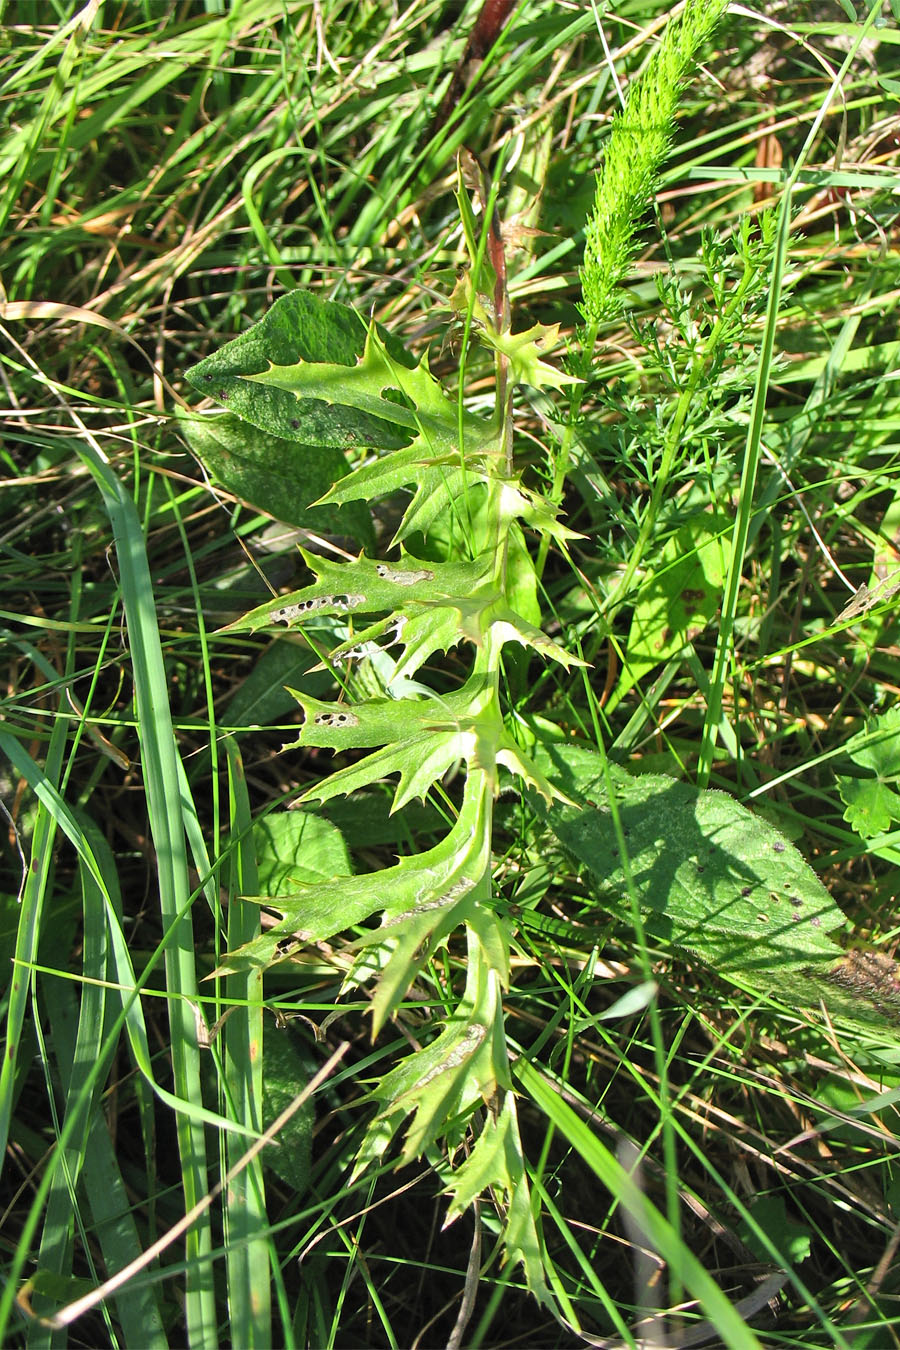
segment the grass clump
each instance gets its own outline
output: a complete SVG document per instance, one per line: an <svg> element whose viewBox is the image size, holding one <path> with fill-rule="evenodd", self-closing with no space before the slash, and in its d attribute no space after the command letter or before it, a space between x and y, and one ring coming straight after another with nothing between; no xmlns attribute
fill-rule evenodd
<svg viewBox="0 0 900 1350"><path fill-rule="evenodd" d="M439 128L434 118L480 7L289 5L278 15L251 1L222 15L166 5L60 14L58 27L8 9L3 264L5 679L4 993L4 1341L108 1344L635 1344L659 1333L742 1346L888 1344L896 1336L894 1119L897 1063L894 539L896 532L895 129L885 109L897 62L880 14L775 15L782 28L713 6L647 6L619 18L537 1L514 12Z"/></svg>

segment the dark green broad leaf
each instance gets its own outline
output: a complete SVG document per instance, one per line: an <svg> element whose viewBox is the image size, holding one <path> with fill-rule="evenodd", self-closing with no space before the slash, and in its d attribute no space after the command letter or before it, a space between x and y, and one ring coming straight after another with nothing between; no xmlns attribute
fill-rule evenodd
<svg viewBox="0 0 900 1350"><path fill-rule="evenodd" d="M364 503L355 501L342 505L311 505L327 492L334 482L347 474L349 466L342 450L326 442L304 444L278 436L229 413L213 417L182 419L181 426L190 448L214 478L237 497L288 524L351 538L365 547L373 547L374 533L370 514Z"/></svg>
<svg viewBox="0 0 900 1350"><path fill-rule="evenodd" d="M313 814L298 811L285 810L271 812L255 821L253 827L253 841L256 854L259 896L277 898L297 889L300 885L329 880L337 875L350 875L352 868L346 845L338 828L329 821Z"/></svg>
<svg viewBox="0 0 900 1350"><path fill-rule="evenodd" d="M266 1128L289 1106L316 1071L318 1065L300 1037L295 1036L289 1027L274 1027L266 1023L263 1046L263 1123ZM311 1163L312 1133L315 1120L315 1108L312 1100L307 1100L280 1130L275 1142L263 1151L263 1162L282 1182L299 1195L307 1189Z"/></svg>
<svg viewBox="0 0 900 1350"><path fill-rule="evenodd" d="M738 1235L761 1263L770 1261L772 1244L794 1264L798 1265L810 1257L812 1232L808 1226L794 1218L788 1210L783 1197L779 1195L761 1195L751 1202L749 1209L753 1222L742 1219L737 1222ZM769 1242L763 1241L760 1236L760 1229Z"/></svg>
<svg viewBox="0 0 900 1350"><path fill-rule="evenodd" d="M846 958L831 936L846 926L845 917L799 852L771 825L720 791L704 791L660 775L632 776L617 766L609 765L632 879L650 935L670 942L719 972L795 1005L816 1006L821 1000L856 1021L900 1024L900 983L892 962L878 953L852 953ZM556 805L542 812L565 847L583 863L593 879L598 899L607 908L628 914L627 883L600 757L594 752L570 746L548 746L540 759L541 766L579 806Z"/></svg>
<svg viewBox="0 0 900 1350"><path fill-rule="evenodd" d="M300 363L324 364L355 368L366 348L367 326L352 308L322 299L305 291L294 291L280 298L255 326L185 372L186 378L199 391L225 405L232 412L269 434L304 445L344 450L357 445L390 449L405 445L410 437L393 423L358 408L316 398L300 398L293 391L253 380L274 367L293 367ZM394 362L408 367L415 362L400 345L382 333L381 338Z"/></svg>

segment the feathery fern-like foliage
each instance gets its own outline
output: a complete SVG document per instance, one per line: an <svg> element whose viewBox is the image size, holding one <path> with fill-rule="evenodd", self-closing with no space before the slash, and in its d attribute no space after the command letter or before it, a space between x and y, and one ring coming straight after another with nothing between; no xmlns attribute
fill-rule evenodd
<svg viewBox="0 0 900 1350"><path fill-rule="evenodd" d="M679 18L669 22L643 73L630 84L621 110L614 116L601 168L597 173L594 201L586 224L584 258L581 274L583 300L582 313L590 326L615 318L625 303L619 286L633 259L635 234L639 221L652 200L656 177L670 147L679 96L699 54L727 7L727 0L688 0Z"/></svg>

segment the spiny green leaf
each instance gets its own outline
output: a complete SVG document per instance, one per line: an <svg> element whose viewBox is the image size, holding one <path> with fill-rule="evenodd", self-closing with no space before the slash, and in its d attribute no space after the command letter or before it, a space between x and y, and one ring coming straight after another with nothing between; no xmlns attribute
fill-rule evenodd
<svg viewBox="0 0 900 1350"><path fill-rule="evenodd" d="M517 519L540 534L546 534L562 543L584 538L584 536L564 525L558 518L558 510L547 499L516 481L511 480L503 484L498 510L502 520L511 522Z"/></svg>
<svg viewBox="0 0 900 1350"><path fill-rule="evenodd" d="M398 772L401 778L391 809L397 811L413 797L421 797L458 760L466 763L470 771L479 770L492 790L497 789L497 765L502 765L550 802L554 799L569 801L547 779L503 728L492 683L476 674L461 689L441 696L417 699L372 699L354 704L320 701L298 691L294 693L304 710L305 718L299 739L288 747L311 746L339 749L383 747L375 753L315 783L300 800L326 800L346 794Z"/></svg>
<svg viewBox="0 0 900 1350"><path fill-rule="evenodd" d="M394 866L378 872L352 876L343 875L300 886L279 898L259 897L269 908L277 908L283 917L279 922L224 959L218 974L250 968L265 967L299 953L311 943L329 938L383 910L389 920L413 912L420 906L432 906L436 913L445 905L453 905L473 888L485 871L489 857L488 817L491 798L483 781L467 779L458 819L445 837L431 849L401 860Z"/></svg>
<svg viewBox="0 0 900 1350"><path fill-rule="evenodd" d="M517 642L568 668L584 663L508 607L495 579L495 556L486 552L470 562L425 562L403 552L397 564L371 560L361 556L348 564L304 554L304 558L317 575L317 580L305 588L261 605L229 627L252 631L275 625L300 626L307 617L390 611L389 617L339 645L329 659L335 665L358 653L359 646L393 631L391 640L402 647L393 676L396 681L412 676L435 651L447 651L465 639L477 647L483 646L490 633L494 642Z"/></svg>
<svg viewBox="0 0 900 1350"><path fill-rule="evenodd" d="M323 501L346 502L354 500L373 500L396 492L419 478L421 473L439 464L447 471L461 468L460 456L457 451L441 456L434 456L422 438L416 437L410 444L389 454L364 462L333 484L323 496Z"/></svg>
<svg viewBox="0 0 900 1350"><path fill-rule="evenodd" d="M466 498L477 489L483 491L492 474L483 455L459 454L432 456L422 438L417 438L408 448L362 466L337 481L334 486L317 504L342 504L362 499L373 500L414 484L414 493L391 543L392 547L415 532L427 533L434 522L449 512L455 514L461 526L465 525L472 505Z"/></svg>
<svg viewBox="0 0 900 1350"><path fill-rule="evenodd" d="M531 758L507 736L497 753L497 761L515 776L523 780L525 786L539 793L548 807L555 802L574 805L570 798L544 775Z"/></svg>
<svg viewBox="0 0 900 1350"><path fill-rule="evenodd" d="M371 1095L381 1108L357 1153L356 1176L371 1162L381 1158L403 1120L412 1113L400 1161L408 1163L441 1135L457 1136L474 1107L491 1099L497 1089L511 1087L502 1018L502 977L484 960L482 941L477 931L469 926L466 992L444 1029L431 1044L407 1058L381 1080ZM484 923L497 925L496 916L480 912Z"/></svg>
<svg viewBox="0 0 900 1350"><path fill-rule="evenodd" d="M384 912L381 928L360 941L360 950L344 983L344 989L371 983L375 986L371 1006L373 1040L398 1008L413 978L459 924L475 922L475 882L462 878L447 892L436 900L417 904L401 915L393 912L396 906Z"/></svg>
<svg viewBox="0 0 900 1350"><path fill-rule="evenodd" d="M545 658L556 661L567 669L587 665L585 661L574 655L550 638L540 630L512 612L504 604L496 604L487 611L487 616L495 641L514 642L533 649Z"/></svg>
<svg viewBox="0 0 900 1350"><path fill-rule="evenodd" d="M437 453L456 449L457 409L428 370L426 358L412 369L389 357L374 328L370 326L362 354L355 365L301 359L289 364L271 362L266 370L245 377L267 387L288 391L300 401L314 399L331 406L350 408L422 435ZM470 418L474 427L478 425L476 419Z"/></svg>
<svg viewBox="0 0 900 1350"><path fill-rule="evenodd" d="M371 1006L373 1039L397 1008L414 977L456 927L463 923L479 943L482 959L500 978L505 989L509 981L509 942L495 915L481 903L490 895L488 871L489 852L487 830L472 836L472 854L452 885L433 900L418 898L413 906L395 898L385 907L380 929L359 940L360 953L345 981L345 987L357 986L370 978L376 982ZM483 805L479 825L484 826L488 796L483 784L475 784L475 792Z"/></svg>
<svg viewBox="0 0 900 1350"><path fill-rule="evenodd" d="M349 612L369 613L383 611L406 615L417 605L439 604L456 595L465 596L482 587L492 574L494 562L488 553L472 561L438 563L420 560L402 551L398 563L377 561L361 556L350 562L339 562L302 551L305 562L316 575L316 582L286 596L278 597L259 606L230 626L233 630L254 632L262 628L277 625L298 626L312 614L345 614Z"/></svg>
<svg viewBox="0 0 900 1350"><path fill-rule="evenodd" d="M527 330L514 334L510 332L500 333L488 326L478 333L482 342L507 356L510 364L510 379L515 384L525 384L537 389L553 388L560 389L569 384L580 383L579 379L548 364L542 360L543 354L557 344L560 324L545 325L537 323Z"/></svg>
<svg viewBox="0 0 900 1350"><path fill-rule="evenodd" d="M415 532L425 533L449 511L455 514L461 527L467 526L482 508L487 487L492 484L501 489L491 506L503 525L510 529L518 521L539 532L548 534L562 543L583 537L560 522L558 509L536 492L524 486L518 475L509 476L504 466L499 437L493 432L488 440L471 446L468 439L465 454L433 455L420 438L402 450L362 466L341 478L315 505L348 503L360 499L371 500L412 485L415 493L392 540L392 546Z"/></svg>
<svg viewBox="0 0 900 1350"><path fill-rule="evenodd" d="M475 753L478 731L474 726L446 731L431 730L397 741L371 754L357 764L338 771L309 788L300 800L325 802L336 795L344 795L397 773L400 779L391 807L392 812L398 811L413 798L424 798L430 788L444 776L457 761L470 759Z"/></svg>
<svg viewBox="0 0 900 1350"><path fill-rule="evenodd" d="M445 1223L445 1227L466 1210L479 1194L500 1190L508 1197L504 1241L507 1260L522 1263L530 1291L541 1300L548 1297L544 1282L541 1246L534 1220L519 1130L514 1095L506 1092L499 1114L488 1115L470 1156L452 1176L447 1188L452 1198Z"/></svg>
<svg viewBox="0 0 900 1350"><path fill-rule="evenodd" d="M409 737L447 730L469 729L489 719L498 734L501 724L496 708L492 684L483 677L475 675L460 689L420 699L373 698L353 705L319 700L299 691L293 691L304 710L305 720L298 739L285 747L312 746L340 749L385 746L398 742L400 735Z"/></svg>

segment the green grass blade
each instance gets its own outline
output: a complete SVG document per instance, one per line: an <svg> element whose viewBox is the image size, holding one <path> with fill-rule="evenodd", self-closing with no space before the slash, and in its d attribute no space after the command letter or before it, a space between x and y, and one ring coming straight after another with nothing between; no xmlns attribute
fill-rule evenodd
<svg viewBox="0 0 900 1350"><path fill-rule="evenodd" d="M708 787L718 735L728 666L732 656L734 626L748 536L753 515L753 502L771 374L791 220L791 192L786 190L780 203L777 240L772 262L769 297L755 389L742 466L738 502L738 512L731 542L714 665L710 678L709 695L698 758L697 787Z"/></svg>
<svg viewBox="0 0 900 1350"><path fill-rule="evenodd" d="M160 643L152 583L140 525L135 508L115 474L94 447L85 444L80 455L96 482L113 526L132 661L143 772L151 829L158 861L159 896L162 919L169 931L165 954L175 1095L202 1109L199 1048L192 1004L198 991L190 908L191 899L175 738L168 704L168 682ZM208 1216L204 1214L186 1236L187 1273L186 1316L191 1346L215 1345L217 1338L210 1255L212 1242ZM177 1122L186 1210L193 1209L208 1190L206 1146L201 1124L179 1111Z"/></svg>
<svg viewBox="0 0 900 1350"><path fill-rule="evenodd" d="M10 986L6 1028L5 1049L0 1067L0 1156L5 1158L14 1099L14 1085L19 1047L28 1003L30 983L29 970L36 959L44 899L49 881L57 824L54 814L42 801L36 817L31 845L31 858L21 895L14 956L15 963ZM65 722L60 719L54 724L47 753L47 777L59 778L66 737ZM7 732L0 731L0 750L15 765L19 749L18 741Z"/></svg>
<svg viewBox="0 0 900 1350"><path fill-rule="evenodd" d="M761 1350L759 1341L705 1269L667 1221L644 1196L632 1177L610 1151L562 1098L543 1074L522 1056L514 1065L514 1072L523 1088L578 1152L602 1183L626 1210L645 1236L645 1241L666 1261L671 1273L700 1303L728 1350Z"/></svg>
<svg viewBox="0 0 900 1350"><path fill-rule="evenodd" d="M225 1216L231 1333L239 1345L263 1349L272 1344L270 1300L270 1256L262 1160L258 1157L233 1180L227 1191ZM261 969L229 975L225 982L226 1005L230 1010L224 1027L226 1082L230 1111L250 1129L260 1131L263 1094L263 978ZM225 742L228 761L232 834L236 841L231 857L231 898L228 914L228 949L254 938L260 928L260 908L237 898L241 892L254 895L258 890L249 801L241 758L236 743L230 738ZM245 1147L240 1137L230 1136L227 1143L229 1169L238 1161Z"/></svg>
<svg viewBox="0 0 900 1350"><path fill-rule="evenodd" d="M761 343L757 375L742 467L738 504L714 663L698 758L696 785L708 787L720 725L727 667L731 659L738 596L749 534L754 515L753 504L772 369L791 223L792 190L802 170L805 158L866 34L881 13L880 0L874 0L864 23L860 24L846 57L816 115L802 150L787 180L779 205L777 242L772 265L769 300Z"/></svg>

